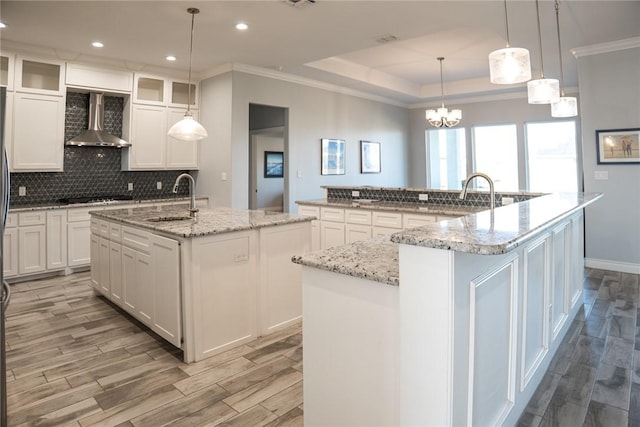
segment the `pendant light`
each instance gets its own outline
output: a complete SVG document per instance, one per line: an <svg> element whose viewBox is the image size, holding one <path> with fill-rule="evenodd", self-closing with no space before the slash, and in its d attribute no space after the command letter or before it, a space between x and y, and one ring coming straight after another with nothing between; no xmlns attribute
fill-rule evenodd
<svg viewBox="0 0 640 427"><path fill-rule="evenodd" d="M441 94L441 107L436 110L426 110L426 120L433 126L439 128L443 126L448 127L452 127L457 125L461 121L462 113L460 109L454 109L450 111L444 106L443 72L442 71L442 61L446 58L442 57L438 57L437 59L440 63L440 72Z"/></svg>
<svg viewBox="0 0 640 427"><path fill-rule="evenodd" d="M191 35L190 40L189 63L188 86L188 93L187 110L184 115L183 119L173 125L169 130L168 135L173 138L184 141L195 141L200 140L208 136L207 132L202 125L195 120L190 110L191 100L191 83L192 61L193 40L194 28L194 16L200 12L198 8L188 8L187 11L191 16Z"/></svg>
<svg viewBox="0 0 640 427"><path fill-rule="evenodd" d="M531 104L549 104L558 101L560 96L559 91L559 81L556 79L548 79L544 77L543 57L540 22L539 4L538 0L536 0L537 23L540 54L541 75L540 79L531 80L527 83L528 95L528 102Z"/></svg>
<svg viewBox="0 0 640 427"><path fill-rule="evenodd" d="M531 79L531 68L529 51L524 48L511 47L509 40L509 33L507 9L507 1L504 0L505 18L506 48L495 50L489 54L490 79L491 83L498 84L512 84L525 82Z"/></svg>
<svg viewBox="0 0 640 427"><path fill-rule="evenodd" d="M577 100L575 97L566 97L564 91L564 84L562 60L562 54L560 36L559 11L559 4L558 0L555 0L556 19L558 39L558 46L560 70L560 91L561 96L557 102L551 104L551 113L552 117L574 117L578 115Z"/></svg>

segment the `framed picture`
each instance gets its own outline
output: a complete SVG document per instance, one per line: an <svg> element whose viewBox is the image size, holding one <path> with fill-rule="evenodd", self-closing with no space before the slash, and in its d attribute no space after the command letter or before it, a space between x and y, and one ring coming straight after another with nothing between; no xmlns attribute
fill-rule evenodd
<svg viewBox="0 0 640 427"><path fill-rule="evenodd" d="M340 175L345 174L345 141L337 139L321 139L321 175Z"/></svg>
<svg viewBox="0 0 640 427"><path fill-rule="evenodd" d="M283 178L283 173L284 165L283 152L265 151L264 154L264 178Z"/></svg>
<svg viewBox="0 0 640 427"><path fill-rule="evenodd" d="M640 163L640 127L633 129L596 130L596 140L598 157L597 164L635 164Z"/></svg>
<svg viewBox="0 0 640 427"><path fill-rule="evenodd" d="M361 173L381 173L381 164L380 143L377 142L361 141Z"/></svg>

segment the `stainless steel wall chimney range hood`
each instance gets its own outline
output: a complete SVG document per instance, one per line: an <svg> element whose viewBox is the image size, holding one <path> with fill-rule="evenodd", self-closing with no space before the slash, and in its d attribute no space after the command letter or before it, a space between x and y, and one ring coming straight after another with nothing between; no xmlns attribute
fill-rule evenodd
<svg viewBox="0 0 640 427"><path fill-rule="evenodd" d="M130 143L103 130L104 116L104 105L103 98L104 94L100 93L91 92L89 106L89 123L88 130L73 138L66 142L65 145L78 146L89 146L112 147L120 148L129 147Z"/></svg>

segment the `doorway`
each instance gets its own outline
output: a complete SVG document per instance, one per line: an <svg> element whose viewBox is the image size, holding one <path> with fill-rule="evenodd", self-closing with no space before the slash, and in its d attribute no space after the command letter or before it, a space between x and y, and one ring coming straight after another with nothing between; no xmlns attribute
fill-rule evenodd
<svg viewBox="0 0 640 427"><path fill-rule="evenodd" d="M249 104L249 209L264 210L281 212L286 210L287 202L286 191L287 175L286 168L288 131L287 126L288 108L253 104Z"/></svg>

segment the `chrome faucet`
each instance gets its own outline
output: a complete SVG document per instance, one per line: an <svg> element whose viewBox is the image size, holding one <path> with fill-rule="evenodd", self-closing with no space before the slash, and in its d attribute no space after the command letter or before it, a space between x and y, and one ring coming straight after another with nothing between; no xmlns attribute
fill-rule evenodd
<svg viewBox="0 0 640 427"><path fill-rule="evenodd" d="M184 173L177 177L172 192L177 194L179 182L184 178L189 179L189 195L190 199L189 206L189 211L190 217L194 218L197 217L199 209L196 207L195 198L195 182L193 178L190 174Z"/></svg>
<svg viewBox="0 0 640 427"><path fill-rule="evenodd" d="M466 179L464 183L463 188L459 196L459 200L464 200L466 196L468 186L470 182L473 178L480 177L485 179L489 183L490 193L490 209L494 211L495 205L495 201L494 184L491 178L487 174L476 172L469 175Z"/></svg>

